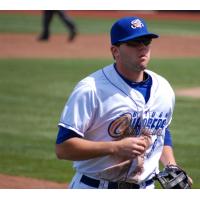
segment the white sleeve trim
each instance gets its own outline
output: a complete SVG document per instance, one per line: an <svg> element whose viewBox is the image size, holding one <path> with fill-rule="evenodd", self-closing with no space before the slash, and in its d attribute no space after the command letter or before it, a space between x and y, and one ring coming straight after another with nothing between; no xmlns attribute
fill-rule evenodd
<svg viewBox="0 0 200 200"><path fill-rule="evenodd" d="M75 132L82 137L84 137L84 134L72 127L61 122L57 125L59 126L62 126L63 127L71 130Z"/></svg>

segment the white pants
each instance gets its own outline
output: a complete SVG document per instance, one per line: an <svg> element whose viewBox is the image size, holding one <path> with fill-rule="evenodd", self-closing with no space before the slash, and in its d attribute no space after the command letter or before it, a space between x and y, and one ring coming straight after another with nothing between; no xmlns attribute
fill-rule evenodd
<svg viewBox="0 0 200 200"><path fill-rule="evenodd" d="M108 187L108 181L104 180L100 180L100 183L98 188L92 187L86 184L81 182L81 179L82 177L84 175L78 172L74 175L74 176L69 186L69 189L107 189ZM140 189L154 189L154 184L153 184L146 186L145 184L141 184L140 187ZM90 178L97 179L93 177L92 177ZM87 176L89 177L88 174Z"/></svg>

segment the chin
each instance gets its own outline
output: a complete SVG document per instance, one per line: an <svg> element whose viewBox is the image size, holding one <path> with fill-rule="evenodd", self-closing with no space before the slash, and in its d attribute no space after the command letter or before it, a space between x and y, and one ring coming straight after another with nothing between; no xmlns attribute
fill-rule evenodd
<svg viewBox="0 0 200 200"><path fill-rule="evenodd" d="M135 71L140 72L145 70L147 68L144 66L137 65L139 66L135 67Z"/></svg>
<svg viewBox="0 0 200 200"><path fill-rule="evenodd" d="M146 67L147 69L148 59L144 57L143 59L137 61L140 61L138 62L138 66L142 67L140 68L146 69Z"/></svg>
<svg viewBox="0 0 200 200"><path fill-rule="evenodd" d="M142 71L146 69L147 69L147 65L146 64L144 65L145 64L141 64L137 67Z"/></svg>

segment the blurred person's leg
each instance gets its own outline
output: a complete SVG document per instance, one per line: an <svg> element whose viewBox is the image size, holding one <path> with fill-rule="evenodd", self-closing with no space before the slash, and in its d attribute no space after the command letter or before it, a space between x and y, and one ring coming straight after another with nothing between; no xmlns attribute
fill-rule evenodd
<svg viewBox="0 0 200 200"><path fill-rule="evenodd" d="M75 29L77 29L75 24L71 18L66 14L66 11L61 10L63 11L58 10L60 11L56 11L60 18L64 23L69 30L69 34L68 41L73 41L77 34L77 30Z"/></svg>
<svg viewBox="0 0 200 200"><path fill-rule="evenodd" d="M55 11L50 10L46 10L44 11L43 11L42 26L42 32L39 38L39 40L48 40L50 36L50 31L49 27L50 29L50 24L52 20L53 16L53 15Z"/></svg>

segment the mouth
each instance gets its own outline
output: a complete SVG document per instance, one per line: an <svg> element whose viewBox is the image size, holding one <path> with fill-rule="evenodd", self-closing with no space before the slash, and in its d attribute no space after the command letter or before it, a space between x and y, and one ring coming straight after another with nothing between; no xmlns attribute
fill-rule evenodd
<svg viewBox="0 0 200 200"><path fill-rule="evenodd" d="M139 60L142 61L146 61L147 60L147 56L145 55L141 55L140 57L139 55Z"/></svg>
<svg viewBox="0 0 200 200"><path fill-rule="evenodd" d="M139 58L146 58L148 56L144 55L140 55Z"/></svg>

